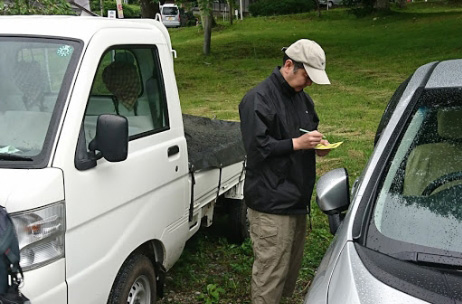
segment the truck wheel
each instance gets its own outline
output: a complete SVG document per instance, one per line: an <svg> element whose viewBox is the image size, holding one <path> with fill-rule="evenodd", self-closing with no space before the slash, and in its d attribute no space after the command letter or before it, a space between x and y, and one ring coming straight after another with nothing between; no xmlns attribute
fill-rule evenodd
<svg viewBox="0 0 462 304"><path fill-rule="evenodd" d="M118 273L109 297L108 304L156 304L156 278L153 265L147 257L141 254L136 254L129 257L124 263Z"/></svg>
<svg viewBox="0 0 462 304"><path fill-rule="evenodd" d="M232 199L228 199L229 211L229 222L230 228L229 235L229 239L231 242L240 244L247 238L249 237L249 224L247 216L247 207L244 200Z"/></svg>

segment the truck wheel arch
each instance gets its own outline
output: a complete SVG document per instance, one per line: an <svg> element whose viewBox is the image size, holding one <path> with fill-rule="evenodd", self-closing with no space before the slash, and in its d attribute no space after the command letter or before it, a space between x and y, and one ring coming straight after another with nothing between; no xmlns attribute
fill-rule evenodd
<svg viewBox="0 0 462 304"><path fill-rule="evenodd" d="M164 251L165 249L161 241L157 240L153 240L144 243L134 250L124 261L121 265L118 271L116 279L115 279L111 288L110 295L108 300L108 304L116 303L118 302L111 302L112 300L113 292L118 279L119 275L131 260L133 256L138 256L140 255L148 258L153 267L155 275L156 281L156 285L155 290L157 298L162 298L163 296L165 277L166 270L163 265L164 255Z"/></svg>
<svg viewBox="0 0 462 304"><path fill-rule="evenodd" d="M154 268L154 266L149 258L143 254L137 253L129 256L120 269L114 282L109 296L108 303L109 304L137 303L139 301L146 304L155 304L157 301L157 293L156 274Z"/></svg>

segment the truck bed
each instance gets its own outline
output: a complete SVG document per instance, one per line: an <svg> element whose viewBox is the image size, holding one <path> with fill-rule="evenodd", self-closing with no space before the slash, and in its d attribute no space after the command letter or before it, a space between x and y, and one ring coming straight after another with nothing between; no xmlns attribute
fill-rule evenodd
<svg viewBox="0 0 462 304"><path fill-rule="evenodd" d="M205 216L207 220L203 222L206 226L210 226L213 220L214 208L217 198L223 194L227 197L241 199L242 197L242 186L245 175L244 167L245 161L245 152L242 141L239 123L230 121L214 120L207 118L189 115L183 115L185 135L187 141L190 170L191 201L190 210L190 235L194 234L200 226L201 220Z"/></svg>

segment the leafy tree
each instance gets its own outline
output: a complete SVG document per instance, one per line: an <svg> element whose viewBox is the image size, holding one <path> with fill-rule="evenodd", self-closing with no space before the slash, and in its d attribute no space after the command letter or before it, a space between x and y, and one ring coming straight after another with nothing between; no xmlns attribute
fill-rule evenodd
<svg viewBox="0 0 462 304"><path fill-rule="evenodd" d="M38 14L45 15L75 15L75 13L72 9L69 3L65 0L16 0L12 1L0 2L0 14L7 15L34 15Z"/></svg>
<svg viewBox="0 0 462 304"><path fill-rule="evenodd" d="M140 5L141 9L141 17L144 18L155 18L156 14L160 13L159 6L159 2L162 6L164 4L165 0L160 1L158 0L139 0Z"/></svg>
<svg viewBox="0 0 462 304"><path fill-rule="evenodd" d="M310 11L310 10L314 9L315 2L311 1L301 0L259 0L254 2L249 5L249 9L250 13L254 16L268 16L273 15L292 14Z"/></svg>
<svg viewBox="0 0 462 304"><path fill-rule="evenodd" d="M351 7L351 11L355 16L359 17L363 17L371 14L375 11L388 11L390 8L390 4L389 0L344 0L343 3L347 6ZM404 3L403 7L404 7L406 0L397 0L401 3Z"/></svg>
<svg viewBox="0 0 462 304"><path fill-rule="evenodd" d="M197 0L197 5L199 8L201 16L201 21L204 32L203 54L207 56L210 54L211 46L211 41L212 27L216 24L215 20L213 16L213 4L214 0ZM178 0L177 2L182 3L186 3L190 0Z"/></svg>
<svg viewBox="0 0 462 304"><path fill-rule="evenodd" d="M115 0L91 0L90 5L92 12L98 13L102 16L107 16L107 10L117 10L117 4ZM128 4L123 3L123 10L124 18L138 18L143 15L141 9L142 9L140 1L128 1ZM152 18L155 18L155 13L154 13ZM158 5L155 6L158 8Z"/></svg>
<svg viewBox="0 0 462 304"><path fill-rule="evenodd" d="M389 0L376 0L375 7L378 10L389 10L390 6L389 5Z"/></svg>

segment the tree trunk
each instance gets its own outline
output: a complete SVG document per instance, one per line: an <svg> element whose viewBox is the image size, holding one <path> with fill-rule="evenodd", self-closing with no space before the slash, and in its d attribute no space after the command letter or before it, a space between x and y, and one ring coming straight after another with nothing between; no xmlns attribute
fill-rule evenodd
<svg viewBox="0 0 462 304"><path fill-rule="evenodd" d="M159 3L149 0L140 0L141 16L143 18L150 18L154 19L155 18L157 13L160 13L159 8Z"/></svg>
<svg viewBox="0 0 462 304"><path fill-rule="evenodd" d="M204 31L204 40L203 51L204 55L208 56L210 54L211 46L211 35L212 29L213 15L213 11L211 7L211 3L208 4L208 9L201 11L202 17L202 23Z"/></svg>
<svg viewBox="0 0 462 304"><path fill-rule="evenodd" d="M228 0L227 3L228 1L229 11L229 15L230 25L233 25L234 13L234 0Z"/></svg>
<svg viewBox="0 0 462 304"><path fill-rule="evenodd" d="M401 10L402 9L406 8L407 2L406 0L399 0L398 2L398 6Z"/></svg>
<svg viewBox="0 0 462 304"><path fill-rule="evenodd" d="M389 0L377 0L376 3L376 9L381 10L388 10L389 8Z"/></svg>
<svg viewBox="0 0 462 304"><path fill-rule="evenodd" d="M317 9L317 13L318 17L321 17L321 8L319 0L313 0L315 3Z"/></svg>

